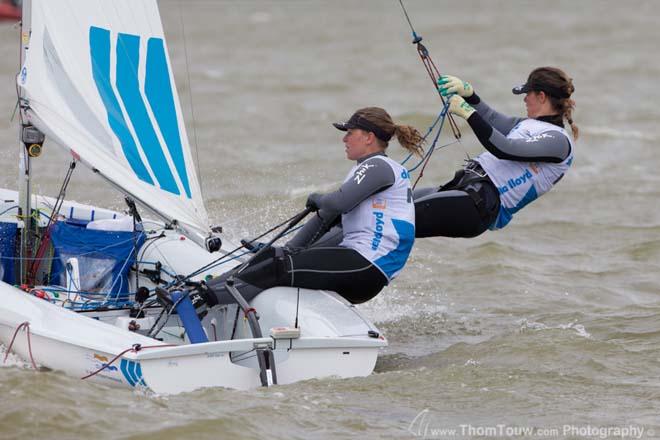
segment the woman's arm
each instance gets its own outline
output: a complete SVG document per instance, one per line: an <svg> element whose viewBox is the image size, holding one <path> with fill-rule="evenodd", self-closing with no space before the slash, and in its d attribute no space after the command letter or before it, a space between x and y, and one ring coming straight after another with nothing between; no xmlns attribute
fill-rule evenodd
<svg viewBox="0 0 660 440"><path fill-rule="evenodd" d="M375 156L364 161L358 166L351 177L336 191L326 194L318 194L313 197L316 204L320 209L338 214L346 213L350 211L354 208L361 202L374 194L390 187L395 181L394 173L391 167L384 161Z"/></svg>
<svg viewBox="0 0 660 440"><path fill-rule="evenodd" d="M482 118L497 130L503 133L509 133L513 127L514 127L525 118L507 116L493 109L475 93L464 99L468 104L472 105Z"/></svg>
<svg viewBox="0 0 660 440"><path fill-rule="evenodd" d="M336 191L326 194L315 194L309 195L319 209L316 217L308 221L305 225L287 245L293 247L307 247L336 224L341 214L349 212L364 200L376 193L388 188L395 183L395 177L392 168L384 161L375 156L364 161L356 169L351 177Z"/></svg>
<svg viewBox="0 0 660 440"><path fill-rule="evenodd" d="M318 210L310 220L305 223L303 227L299 230L291 240L286 243L286 246L290 248L305 248L311 245L321 237L329 230L340 222L341 218L337 213L331 213L324 210Z"/></svg>
<svg viewBox="0 0 660 440"><path fill-rule="evenodd" d="M466 119L484 148L500 159L529 162L542 162L559 163L564 161L570 153L570 143L567 137L560 131L552 130L531 138L523 139L509 139L485 120L478 112L474 112Z"/></svg>

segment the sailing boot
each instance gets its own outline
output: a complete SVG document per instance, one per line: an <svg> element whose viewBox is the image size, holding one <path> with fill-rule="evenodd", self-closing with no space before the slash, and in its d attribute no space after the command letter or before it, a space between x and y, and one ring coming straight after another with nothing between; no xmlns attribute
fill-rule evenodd
<svg viewBox="0 0 660 440"><path fill-rule="evenodd" d="M204 281L195 286L195 288L189 291L189 297L200 320L202 320L206 315L211 307L218 304L217 298L214 293Z"/></svg>

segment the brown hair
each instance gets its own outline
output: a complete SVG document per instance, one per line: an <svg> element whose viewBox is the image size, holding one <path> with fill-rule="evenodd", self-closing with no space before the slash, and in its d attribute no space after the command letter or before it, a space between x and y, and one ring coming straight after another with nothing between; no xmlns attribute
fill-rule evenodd
<svg viewBox="0 0 660 440"><path fill-rule="evenodd" d="M424 140L422 136L417 129L409 125L399 125L395 124L392 118L384 109L377 107L368 107L357 110L355 113L375 125L382 130L389 136L396 135L397 139L403 148L410 152L422 157L424 151L422 147ZM389 143L379 138L376 138L382 148L387 148Z"/></svg>
<svg viewBox="0 0 660 440"><path fill-rule="evenodd" d="M575 89L572 80L563 70L553 67L540 67L533 70L528 77L527 84L542 84L553 90L558 91L561 96L557 96L546 92L554 109L558 111L562 118L566 120L570 126L575 140L579 135L579 130L573 119L572 113L575 107L575 101L569 97L574 93Z"/></svg>

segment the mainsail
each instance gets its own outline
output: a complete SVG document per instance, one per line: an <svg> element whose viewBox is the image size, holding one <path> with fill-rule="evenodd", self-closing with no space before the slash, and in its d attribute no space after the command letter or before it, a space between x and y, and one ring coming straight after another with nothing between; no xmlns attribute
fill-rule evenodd
<svg viewBox="0 0 660 440"><path fill-rule="evenodd" d="M23 38L29 38L24 65L17 79L29 121L42 131L124 192L163 218L204 235L209 231L209 224L191 154L156 0L32 0L31 5L31 28L24 30Z"/></svg>

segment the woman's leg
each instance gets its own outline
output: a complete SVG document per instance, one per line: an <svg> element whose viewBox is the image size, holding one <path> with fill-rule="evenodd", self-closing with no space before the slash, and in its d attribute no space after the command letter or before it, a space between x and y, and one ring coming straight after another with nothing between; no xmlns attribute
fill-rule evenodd
<svg viewBox="0 0 660 440"><path fill-rule="evenodd" d="M208 289L206 301L210 307L217 304L231 304L236 302L226 286L226 282L229 277L234 277L234 286L248 302L265 289L279 285L287 285L288 276L286 269L283 249L272 247L263 252L238 274L237 272L242 264L214 278L207 282Z"/></svg>
<svg viewBox="0 0 660 440"><path fill-rule="evenodd" d="M378 268L356 251L349 248L336 246L338 247L325 247L311 248L289 255L288 271L291 277L290 281L292 286L313 289L330 290L336 292L352 303L362 303L376 296L388 282L387 278Z"/></svg>
<svg viewBox="0 0 660 440"><path fill-rule="evenodd" d="M230 275L235 274L235 286L248 302L267 287L286 286L335 291L352 303L361 303L373 298L388 282L387 278L379 269L353 249L342 247L321 247L301 250L291 253L278 249L267 250L268 255L261 257L259 262L253 262L239 274L229 272L208 282L208 286L212 294L207 300L209 305L234 303L233 298L226 288L225 282Z"/></svg>
<svg viewBox="0 0 660 440"><path fill-rule="evenodd" d="M437 192L415 200L415 234L417 238L440 236L451 237L474 237L483 232L482 225L483 221L473 200L467 192L458 190Z"/></svg>
<svg viewBox="0 0 660 440"><path fill-rule="evenodd" d="M460 189L432 192L417 193L418 197L415 197L416 237L420 238L437 236L470 238L481 234L496 220L499 210L499 196L495 187L488 183L474 183L464 189Z"/></svg>

